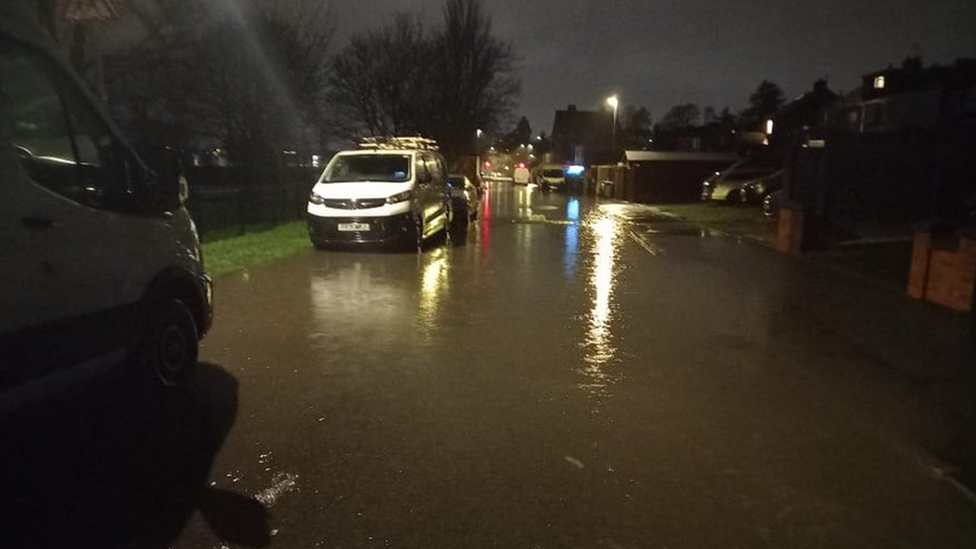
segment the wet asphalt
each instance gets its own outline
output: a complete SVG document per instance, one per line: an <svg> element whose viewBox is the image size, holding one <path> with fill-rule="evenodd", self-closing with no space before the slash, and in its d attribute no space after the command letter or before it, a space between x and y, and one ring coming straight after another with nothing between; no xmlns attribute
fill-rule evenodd
<svg viewBox="0 0 976 549"><path fill-rule="evenodd" d="M652 210L498 183L465 236L429 244L421 254L386 250L318 250L216 280L217 312L213 331L203 343L200 372L192 390L175 403L129 392L123 401L108 395L99 409L116 410L108 427L80 419L65 429L87 449L93 436L104 443L69 460L62 486L97 469L112 489L82 488L69 508L88 508L77 520L60 517L62 530L96 524L103 546L202 548L268 546L286 548L432 547L455 548L976 548L976 507L934 474L924 447L935 413L912 384L802 305L817 300L818 277L809 266L754 244L671 220ZM70 441L44 447L50 454L70 455Z"/></svg>

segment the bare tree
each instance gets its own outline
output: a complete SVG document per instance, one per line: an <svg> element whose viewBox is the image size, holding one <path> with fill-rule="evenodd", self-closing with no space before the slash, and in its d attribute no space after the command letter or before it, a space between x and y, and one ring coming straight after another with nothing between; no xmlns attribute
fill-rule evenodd
<svg viewBox="0 0 976 549"><path fill-rule="evenodd" d="M673 106L665 115L659 125L661 129L670 130L695 126L699 123L701 116L700 108L696 104L690 103Z"/></svg>
<svg viewBox="0 0 976 549"><path fill-rule="evenodd" d="M629 146L644 148L648 146L653 133L652 131L653 119L651 113L645 106L637 107L629 104L625 109L623 118L624 122L623 127L624 137Z"/></svg>
<svg viewBox="0 0 976 549"><path fill-rule="evenodd" d="M239 162L252 163L259 156L266 156L274 150L309 148L318 149L328 128L326 92L329 45L333 33L327 5L305 0L287 9L277 6L256 7L236 4L227 11L189 0L156 0L151 3L131 0L125 12L139 24L138 39L111 58L106 71L117 115L143 141L153 146L162 143L184 145L194 137L210 136L222 142Z"/></svg>
<svg viewBox="0 0 976 549"><path fill-rule="evenodd" d="M432 125L427 114L432 102L430 73L435 62L434 56L430 55L431 45L419 20L411 15L401 13L396 15L391 23L379 29L354 35L350 43L333 61L330 79L330 96L343 129L351 136L365 135L400 135L429 133Z"/></svg>
<svg viewBox="0 0 976 549"><path fill-rule="evenodd" d="M785 96L781 88L774 82L763 80L749 98L749 107L742 112L741 117L744 119L753 123L760 123L765 119L774 114L785 101Z"/></svg>
<svg viewBox="0 0 976 549"><path fill-rule="evenodd" d="M515 70L515 56L511 45L493 36L491 18L485 13L480 0L446 0L443 10L443 26L435 37L434 49L441 57L437 66L437 80L440 99L437 103L438 126L435 134L449 156L456 155L467 150L477 129L496 130L501 119L516 107L521 84Z"/></svg>
<svg viewBox="0 0 976 549"><path fill-rule="evenodd" d="M513 109L521 86L515 72L515 59L511 46L492 35L491 21L478 0L446 0L443 10L443 24L431 32L425 29L419 18L403 14L396 16L391 23L379 29L355 35L348 46L336 56L332 68L330 96L345 123L344 129L353 136L360 134L421 134L436 138L449 158L473 150L475 130L494 131Z"/></svg>

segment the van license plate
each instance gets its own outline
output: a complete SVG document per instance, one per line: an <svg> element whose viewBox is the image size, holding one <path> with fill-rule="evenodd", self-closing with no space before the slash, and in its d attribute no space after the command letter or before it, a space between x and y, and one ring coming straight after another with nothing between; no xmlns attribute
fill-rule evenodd
<svg viewBox="0 0 976 549"><path fill-rule="evenodd" d="M339 223L337 227L339 231L350 232L356 232L369 231L371 226L367 223Z"/></svg>

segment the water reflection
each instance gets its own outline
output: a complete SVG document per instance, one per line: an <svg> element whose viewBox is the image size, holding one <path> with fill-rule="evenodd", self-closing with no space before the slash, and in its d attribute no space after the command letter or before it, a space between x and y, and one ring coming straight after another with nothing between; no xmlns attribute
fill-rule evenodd
<svg viewBox="0 0 976 549"><path fill-rule="evenodd" d="M533 212L532 207L534 199L535 186L531 185L521 186L517 184L514 188L517 196L517 218L522 219L531 219Z"/></svg>
<svg viewBox="0 0 976 549"><path fill-rule="evenodd" d="M563 262L563 267L564 273L567 279L575 279L578 253L579 225L579 217L580 207L578 198L572 197L567 206L567 221L572 222L566 226L565 233L565 246Z"/></svg>
<svg viewBox="0 0 976 549"><path fill-rule="evenodd" d="M448 254L446 248L438 248L419 257L421 262L421 288L418 320L420 325L424 341L429 343L437 329L444 298L449 290L449 279L448 275L449 267Z"/></svg>
<svg viewBox="0 0 976 549"><path fill-rule="evenodd" d="M482 201L481 213L479 213L480 223L480 231L478 235L482 256L487 256L490 248L490 242L492 193L490 188L485 190Z"/></svg>
<svg viewBox="0 0 976 549"><path fill-rule="evenodd" d="M316 325L310 332L310 343L313 348L333 351L338 347L395 347L403 342L405 334L410 334L413 307L411 289L405 279L392 270L378 266L367 260L347 261L347 256L326 262L325 268L313 272L309 282L312 310Z"/></svg>
<svg viewBox="0 0 976 549"><path fill-rule="evenodd" d="M593 303L587 319L587 328L582 345L583 351L583 363L579 372L585 377L578 386L584 391L595 397L607 397L609 388L617 379L617 375L607 370L616 354L611 330L614 308L613 293L616 276L616 257L619 235L618 219L611 215L605 215L584 224L595 239L594 244L594 257L589 280Z"/></svg>

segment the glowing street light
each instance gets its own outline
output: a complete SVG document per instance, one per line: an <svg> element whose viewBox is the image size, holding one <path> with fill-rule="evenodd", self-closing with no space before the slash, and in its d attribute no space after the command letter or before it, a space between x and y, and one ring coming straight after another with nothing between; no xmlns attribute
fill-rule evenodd
<svg viewBox="0 0 976 549"><path fill-rule="evenodd" d="M615 140L617 121L617 117L619 102L618 96L614 95L607 98L606 102L613 110L613 117L612 140L612 146L615 147Z"/></svg>

